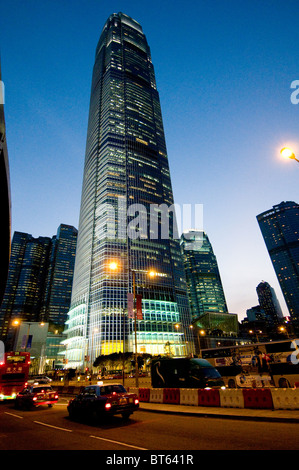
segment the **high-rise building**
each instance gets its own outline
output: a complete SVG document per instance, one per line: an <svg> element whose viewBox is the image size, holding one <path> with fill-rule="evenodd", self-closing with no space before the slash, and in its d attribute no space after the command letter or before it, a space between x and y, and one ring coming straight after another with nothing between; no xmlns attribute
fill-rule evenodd
<svg viewBox="0 0 299 470"><path fill-rule="evenodd" d="M11 241L11 206L10 187L9 164L6 137L4 109L4 85L1 79L1 63L0 66L0 209L1 231L0 267L0 306L2 301L6 285L8 273Z"/></svg>
<svg viewBox="0 0 299 470"><path fill-rule="evenodd" d="M169 208L174 204L159 98L149 46L140 24L125 14L119 13L110 15L103 29L96 50L92 82L78 238L71 306L67 328L66 354L69 366L83 366L85 356L92 360L99 355L125 350L134 351L136 345L139 353L164 353L166 344L170 344L175 354L181 355L186 352L185 333L190 321L185 279L178 237L173 236L172 230L177 231L172 211L167 211L166 223L159 215L162 203ZM136 343L130 306L127 302L127 295L134 291L142 308L142 319L137 319ZM118 269L112 272L109 265L113 260ZM164 230L167 221L170 228L167 237ZM155 270L156 275L149 278L149 272Z"/></svg>
<svg viewBox="0 0 299 470"><path fill-rule="evenodd" d="M41 318L58 325L64 326L70 306L71 295L76 251L77 238L78 230L72 226L61 224L58 229L56 236L52 237L52 243L49 261L49 266L47 276L43 305L41 311Z"/></svg>
<svg viewBox="0 0 299 470"><path fill-rule="evenodd" d="M272 262L277 277L281 288L293 323L299 325L299 205L291 201L286 201L274 206L269 210L264 212L257 216L257 220Z"/></svg>
<svg viewBox="0 0 299 470"><path fill-rule="evenodd" d="M10 261L7 284L2 304L0 310L0 336L5 343L11 343L11 338L15 335L12 320L17 319L23 322L51 322L59 325L64 325L70 305L72 280L73 276L77 231L74 227L61 224L55 237L41 237L35 238L26 233L15 232L12 240Z"/></svg>
<svg viewBox="0 0 299 470"><path fill-rule="evenodd" d="M274 289L267 282L263 281L259 283L256 289L259 301L259 304L264 311L266 315L267 320L270 322L277 323L283 319L283 315L280 304L278 300Z"/></svg>
<svg viewBox="0 0 299 470"><path fill-rule="evenodd" d="M209 312L228 313L226 301L219 270L217 260L213 250L212 246L206 233L201 231L190 230L183 233L181 237L181 246L184 262L191 313L193 320L200 316Z"/></svg>

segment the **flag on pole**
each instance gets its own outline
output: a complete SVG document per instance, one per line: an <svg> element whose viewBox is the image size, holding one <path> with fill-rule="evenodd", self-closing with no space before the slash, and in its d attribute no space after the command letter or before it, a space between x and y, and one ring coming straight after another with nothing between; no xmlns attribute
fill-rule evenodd
<svg viewBox="0 0 299 470"><path fill-rule="evenodd" d="M127 296L128 315L128 318L134 318L134 300L133 293L128 293Z"/></svg>
<svg viewBox="0 0 299 470"><path fill-rule="evenodd" d="M138 320L142 320L143 319L142 308L142 295L137 295L136 298L136 317Z"/></svg>

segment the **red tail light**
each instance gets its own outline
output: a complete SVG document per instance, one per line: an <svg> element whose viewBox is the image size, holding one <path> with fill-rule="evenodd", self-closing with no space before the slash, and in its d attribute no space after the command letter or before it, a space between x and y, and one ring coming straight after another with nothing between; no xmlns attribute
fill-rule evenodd
<svg viewBox="0 0 299 470"><path fill-rule="evenodd" d="M37 397L35 395L33 398L33 401L36 401L37 399Z"/></svg>
<svg viewBox="0 0 299 470"><path fill-rule="evenodd" d="M112 407L111 403L106 403L105 406L106 411L107 410L111 408Z"/></svg>
<svg viewBox="0 0 299 470"><path fill-rule="evenodd" d="M56 399L58 399L58 395L57 394L53 397Z"/></svg>
<svg viewBox="0 0 299 470"><path fill-rule="evenodd" d="M134 401L134 403L136 406L139 402L140 401L136 398Z"/></svg>

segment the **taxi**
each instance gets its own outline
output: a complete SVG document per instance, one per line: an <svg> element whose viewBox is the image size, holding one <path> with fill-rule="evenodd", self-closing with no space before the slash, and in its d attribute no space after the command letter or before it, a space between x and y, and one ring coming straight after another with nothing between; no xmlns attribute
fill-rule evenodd
<svg viewBox="0 0 299 470"><path fill-rule="evenodd" d="M52 387L48 385L36 384L26 386L16 397L15 400L15 408L19 409L20 408L30 409L36 407L44 405L51 407L58 401L58 393L52 389Z"/></svg>
<svg viewBox="0 0 299 470"><path fill-rule="evenodd" d="M101 384L95 385L91 385L83 388L80 394L70 400L67 408L70 418L74 419L82 417L93 417L97 419L103 418L105 416L110 416L120 414L124 419L128 419L131 414L139 408L139 400L137 395L133 393L128 393L122 384L113 384L105 385Z"/></svg>

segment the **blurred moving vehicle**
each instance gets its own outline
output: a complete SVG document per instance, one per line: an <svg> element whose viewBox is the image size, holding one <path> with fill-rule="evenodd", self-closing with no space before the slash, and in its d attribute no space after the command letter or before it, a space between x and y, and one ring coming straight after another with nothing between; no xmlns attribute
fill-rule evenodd
<svg viewBox="0 0 299 470"><path fill-rule="evenodd" d="M52 380L52 379L44 375L35 375L37 376L33 376L28 379L28 383L31 384L36 383L43 384L47 384L53 381Z"/></svg>
<svg viewBox="0 0 299 470"><path fill-rule="evenodd" d="M57 402L59 397L57 392L53 390L51 386L46 385L28 385L16 396L15 401L15 408L18 409L22 408L27 409L44 405L48 405L48 407L52 407Z"/></svg>
<svg viewBox="0 0 299 470"><path fill-rule="evenodd" d="M123 385L119 384L114 384L104 385L91 385L84 388L79 395L72 399L70 401L67 408L70 418L74 419L82 417L87 417L100 419L106 416L111 416L117 414L121 414L124 419L128 419L131 414L139 408L139 402L137 394L127 392Z"/></svg>

